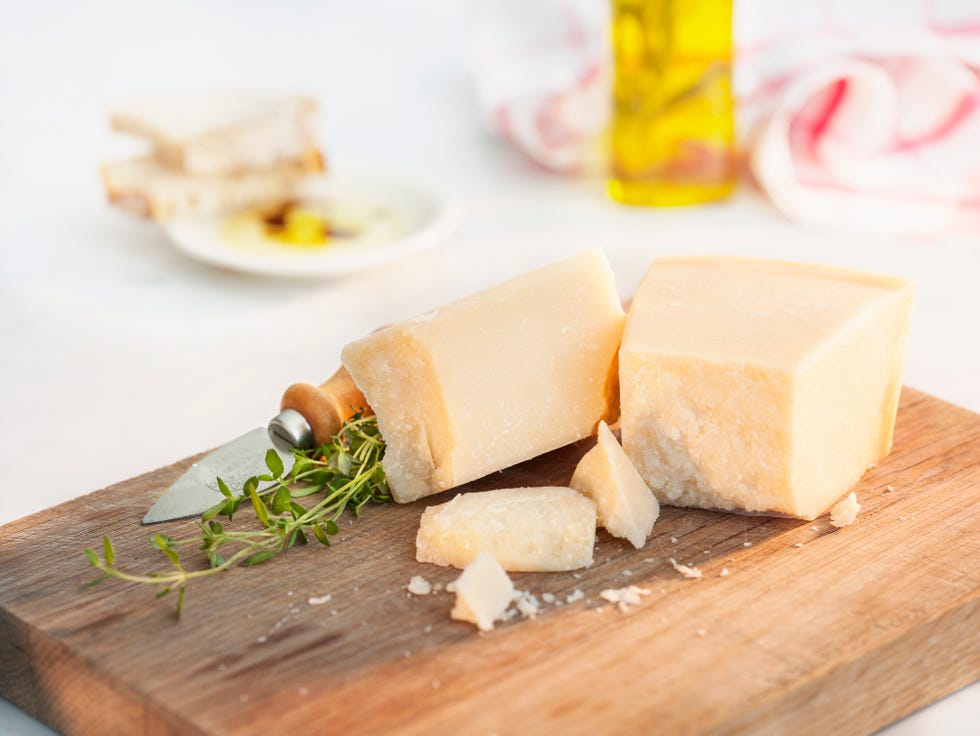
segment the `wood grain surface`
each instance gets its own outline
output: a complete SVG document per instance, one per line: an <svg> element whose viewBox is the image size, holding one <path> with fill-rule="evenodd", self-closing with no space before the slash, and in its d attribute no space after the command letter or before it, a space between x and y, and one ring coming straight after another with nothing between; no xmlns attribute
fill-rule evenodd
<svg viewBox="0 0 980 736"><path fill-rule="evenodd" d="M516 587L563 598L580 588L586 599L566 605L546 605L539 618L513 620L484 635L449 618L452 595L409 596L404 587L415 573L446 584L457 572L414 562L414 538L422 508L450 494L409 505L370 508L358 522L344 526L332 550L311 544L261 567L235 570L189 587L183 621L174 623L171 600L154 601L150 590L115 580L82 590L92 574L80 551L108 533L115 540L119 565L138 572L166 567L147 543L152 531L191 537L193 520L145 528L138 523L145 510L194 458L102 490L0 528L0 695L64 734L334 734L869 733L980 677L980 416L907 388L903 394L893 453L856 488L863 509L855 525L836 531L824 517L812 522L666 508L642 551L600 532L594 567L575 573L514 574ZM565 484L588 442L582 442L470 485L470 490L519 485ZM637 584L652 590L640 606L624 614L599 599L601 589ZM702 579L684 579L669 565L669 557L700 567ZM308 598L328 594L330 602L310 606Z"/></svg>

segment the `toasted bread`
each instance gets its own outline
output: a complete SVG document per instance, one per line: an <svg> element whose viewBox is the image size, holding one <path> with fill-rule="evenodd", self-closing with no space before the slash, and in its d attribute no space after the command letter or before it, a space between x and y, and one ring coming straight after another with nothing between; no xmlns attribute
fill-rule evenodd
<svg viewBox="0 0 980 736"><path fill-rule="evenodd" d="M315 150L308 160L234 174L205 176L192 175L168 167L152 156L143 157L105 164L100 170L109 201L122 207L157 220L166 220L178 217L208 215L255 205L281 202L296 197L303 181L312 173L322 171L323 166L319 151Z"/></svg>
<svg viewBox="0 0 980 736"><path fill-rule="evenodd" d="M316 140L316 101L303 96L266 94L204 94L135 99L115 106L110 111L110 122L114 130L148 139L153 146L153 154L161 163L189 174L213 176L276 168L287 164L308 163L311 158L321 159Z"/></svg>

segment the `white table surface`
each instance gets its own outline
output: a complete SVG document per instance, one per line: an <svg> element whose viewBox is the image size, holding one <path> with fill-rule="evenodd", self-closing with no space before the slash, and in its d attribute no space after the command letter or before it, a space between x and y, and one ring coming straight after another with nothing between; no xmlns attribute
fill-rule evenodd
<svg viewBox="0 0 980 736"><path fill-rule="evenodd" d="M281 388L296 380L321 380L335 368L342 344L375 328L585 247L602 246L613 264L622 294L630 294L650 260L658 255L715 252L813 261L911 276L919 283L906 371L906 383L980 412L980 236L934 241L908 241L802 230L788 223L746 187L731 202L711 207L658 211L621 208L604 199L600 184L547 177L488 135L476 111L465 72L464 4L434 1L323 4L208 3L23 3L7 9L0 30L0 276L0 465L5 475L0 524L217 445L265 421L276 410ZM103 112L108 100L143 92L251 86L291 87L315 93L323 103L323 139L336 173L365 163L414 176L456 199L464 215L457 235L443 246L382 269L340 280L304 283L265 280L216 270L180 256L155 227L105 206L95 172L99 161L135 148L109 134ZM980 720L980 685L974 685L886 729L888 736L973 733ZM52 732L4 701L0 701L0 734L46 734Z"/></svg>

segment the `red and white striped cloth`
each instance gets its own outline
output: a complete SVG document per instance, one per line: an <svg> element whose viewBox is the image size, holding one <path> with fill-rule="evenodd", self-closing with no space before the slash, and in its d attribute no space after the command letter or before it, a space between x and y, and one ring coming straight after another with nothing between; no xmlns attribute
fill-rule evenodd
<svg viewBox="0 0 980 736"><path fill-rule="evenodd" d="M735 83L742 148L757 184L786 215L802 223L919 236L957 231L980 232L980 3L975 0L834 0L788 4L783 0L741 0L736 3L735 32L736 50ZM564 173L596 172L601 164L599 139L607 124L611 78L608 34L608 0L482 0L473 6L471 50L480 101L498 131L541 166Z"/></svg>

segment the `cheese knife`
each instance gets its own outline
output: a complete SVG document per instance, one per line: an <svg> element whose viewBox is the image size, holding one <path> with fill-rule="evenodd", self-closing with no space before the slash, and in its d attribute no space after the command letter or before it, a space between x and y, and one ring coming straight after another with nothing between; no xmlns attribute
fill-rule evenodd
<svg viewBox="0 0 980 736"><path fill-rule="evenodd" d="M195 463L159 498L142 519L142 524L151 524L199 515L219 501L221 496L216 479L220 476L231 488L240 488L248 478L268 472L264 460L269 449L274 449L283 461L284 472L288 472L294 464L293 448L307 449L328 441L338 432L344 421L358 411L369 409L366 400L345 368L341 367L329 379L318 386L306 383L292 384L283 394L280 413L265 427L257 428L211 452ZM266 483L259 486L260 490L272 484Z"/></svg>

